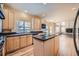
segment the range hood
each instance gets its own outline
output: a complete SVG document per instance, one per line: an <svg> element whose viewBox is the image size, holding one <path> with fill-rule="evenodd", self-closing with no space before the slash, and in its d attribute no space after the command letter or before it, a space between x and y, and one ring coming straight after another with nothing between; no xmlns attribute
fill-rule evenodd
<svg viewBox="0 0 79 59"><path fill-rule="evenodd" d="M0 19L5 19L5 18L3 10L3 4L0 4Z"/></svg>

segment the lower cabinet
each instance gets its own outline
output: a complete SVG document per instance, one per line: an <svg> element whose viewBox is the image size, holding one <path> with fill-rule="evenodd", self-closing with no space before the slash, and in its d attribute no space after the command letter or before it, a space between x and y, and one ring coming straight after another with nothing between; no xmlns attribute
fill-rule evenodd
<svg viewBox="0 0 79 59"><path fill-rule="evenodd" d="M57 56L59 48L59 37L54 37L56 38L52 38L48 40L44 41L34 38L33 37L34 47L34 55L37 56Z"/></svg>
<svg viewBox="0 0 79 59"><path fill-rule="evenodd" d="M44 45L43 41L33 38L34 47L33 51L34 49L34 56L44 56Z"/></svg>
<svg viewBox="0 0 79 59"><path fill-rule="evenodd" d="M25 35L23 36L15 36L7 37L7 39L5 43L5 54L15 51L24 47L28 46L32 44L32 35Z"/></svg>
<svg viewBox="0 0 79 59"><path fill-rule="evenodd" d="M12 37L8 37L5 45L6 45L6 53L7 53L14 50L14 42L12 41L14 41Z"/></svg>
<svg viewBox="0 0 79 59"><path fill-rule="evenodd" d="M20 48L20 46L19 37L17 36L18 37L13 37L13 41L14 49L12 50L16 50Z"/></svg>
<svg viewBox="0 0 79 59"><path fill-rule="evenodd" d="M33 41L34 39L34 55L37 56L54 56L54 39L51 39L44 41L37 39L34 38Z"/></svg>
<svg viewBox="0 0 79 59"><path fill-rule="evenodd" d="M26 36L27 42L27 46L32 44L32 35L28 35Z"/></svg>
<svg viewBox="0 0 79 59"><path fill-rule="evenodd" d="M55 38L55 48L54 46L55 51L54 53L56 57L57 56L59 48L59 37L55 37L54 40Z"/></svg>
<svg viewBox="0 0 79 59"><path fill-rule="evenodd" d="M44 42L44 55L47 56L54 56L54 50L55 44L54 46L55 40L53 39L49 39L49 40Z"/></svg>
<svg viewBox="0 0 79 59"><path fill-rule="evenodd" d="M19 37L17 36L15 37L8 37L5 45L6 47L6 53L7 53L11 52L20 48L19 45L20 47L19 42Z"/></svg>
<svg viewBox="0 0 79 59"><path fill-rule="evenodd" d="M22 48L26 46L27 45L27 41L26 38L27 40L26 36L21 36L20 39L20 48Z"/></svg>

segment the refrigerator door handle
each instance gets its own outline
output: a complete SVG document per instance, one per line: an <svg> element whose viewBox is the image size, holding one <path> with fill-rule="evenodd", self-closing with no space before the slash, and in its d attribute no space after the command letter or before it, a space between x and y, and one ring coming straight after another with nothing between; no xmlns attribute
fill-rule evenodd
<svg viewBox="0 0 79 59"><path fill-rule="evenodd" d="M79 57L79 53L77 49L76 37L76 27L77 19L79 15L79 9L78 9L76 17L74 23L73 34L74 46L77 54Z"/></svg>

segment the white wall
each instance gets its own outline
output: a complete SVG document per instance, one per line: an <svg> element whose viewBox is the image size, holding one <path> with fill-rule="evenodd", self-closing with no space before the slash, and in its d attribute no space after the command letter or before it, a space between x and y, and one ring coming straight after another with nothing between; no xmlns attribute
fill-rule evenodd
<svg viewBox="0 0 79 59"><path fill-rule="evenodd" d="M74 21L66 21L65 24L66 22L65 27L68 28L73 28L74 26Z"/></svg>

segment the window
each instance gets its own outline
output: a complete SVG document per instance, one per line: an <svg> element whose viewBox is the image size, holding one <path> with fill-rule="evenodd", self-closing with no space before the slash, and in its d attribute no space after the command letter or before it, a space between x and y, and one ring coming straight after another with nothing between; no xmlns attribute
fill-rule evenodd
<svg viewBox="0 0 79 59"><path fill-rule="evenodd" d="M24 22L25 30L25 32L30 32L31 28L31 26L30 22Z"/></svg>
<svg viewBox="0 0 79 59"><path fill-rule="evenodd" d="M17 22L17 27L16 25L17 31L18 32L30 32L31 26L30 22L29 21L19 20Z"/></svg>

